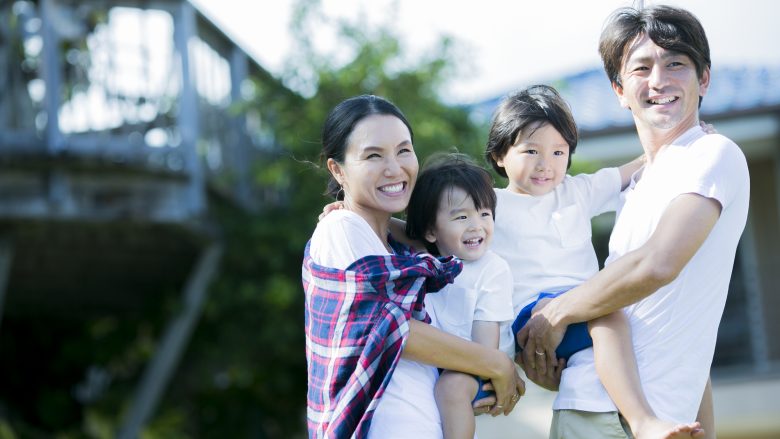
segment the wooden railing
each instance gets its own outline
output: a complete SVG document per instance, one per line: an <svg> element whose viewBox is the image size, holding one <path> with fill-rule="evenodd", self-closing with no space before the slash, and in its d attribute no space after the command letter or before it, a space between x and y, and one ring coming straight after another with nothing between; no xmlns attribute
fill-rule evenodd
<svg viewBox="0 0 780 439"><path fill-rule="evenodd" d="M21 0L0 3L0 83L5 84L0 90L0 168L0 216L111 217L116 212L166 221L179 221L201 216L207 206L207 189L214 189L249 207L254 201L248 166L254 158L273 147L273 136L257 128L265 125L234 109L251 98L250 75L260 68L242 50L185 0L145 2L124 0L93 2L69 0Z"/></svg>

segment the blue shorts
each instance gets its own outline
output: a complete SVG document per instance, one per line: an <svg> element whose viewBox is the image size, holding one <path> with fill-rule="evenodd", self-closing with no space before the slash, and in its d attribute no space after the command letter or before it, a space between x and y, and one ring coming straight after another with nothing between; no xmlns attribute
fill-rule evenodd
<svg viewBox="0 0 780 439"><path fill-rule="evenodd" d="M472 404L478 400L490 396L495 396L495 391L486 391L482 389L482 388L486 381L476 375L470 375L476 380L478 387L477 392L473 400L472 399ZM438 368L439 375L445 370L444 369Z"/></svg>
<svg viewBox="0 0 780 439"><path fill-rule="evenodd" d="M588 329L587 322L581 322L575 324L569 325L560 344L556 350L556 357L568 360L570 356L579 351L593 346L593 342L589 334ZM562 291L548 292L544 292L540 293L536 300L522 309L515 320L512 325L512 330L515 337L516 347L518 353L522 351L516 339L517 334L526 324L530 318L534 307L540 299L548 298L552 298L565 293L568 289Z"/></svg>
<svg viewBox="0 0 780 439"><path fill-rule="evenodd" d="M476 381L477 381L478 387L477 393L472 401L472 404L478 400L490 396L495 396L495 391L486 391L481 388L486 383L481 378L477 376L473 376Z"/></svg>

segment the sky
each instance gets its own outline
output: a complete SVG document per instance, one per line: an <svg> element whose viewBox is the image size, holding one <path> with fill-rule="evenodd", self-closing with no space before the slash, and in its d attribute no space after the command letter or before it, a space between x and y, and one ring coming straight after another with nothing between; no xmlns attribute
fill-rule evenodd
<svg viewBox="0 0 780 439"><path fill-rule="evenodd" d="M389 23L402 38L402 44L412 58L420 56L433 48L442 34L454 37L458 48L456 60L460 73L443 90L445 100L452 103L471 103L497 96L519 87L539 82L550 82L561 76L600 66L597 43L604 20L615 8L633 4L628 0L477 0L322 0L323 9L328 16L359 20L368 28L379 23ZM710 43L713 66L780 66L780 50L776 44L780 39L780 0L667 0L662 3L684 7L695 14L703 24ZM292 0L247 1L243 0L190 0L265 68L276 75L282 74L292 46L289 28ZM337 53L332 35L321 33L313 37L315 46L324 53ZM660 2L645 0L645 6Z"/></svg>

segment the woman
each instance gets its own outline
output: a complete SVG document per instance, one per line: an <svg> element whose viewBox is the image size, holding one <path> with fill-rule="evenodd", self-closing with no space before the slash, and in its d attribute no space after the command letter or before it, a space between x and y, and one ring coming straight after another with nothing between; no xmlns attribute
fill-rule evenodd
<svg viewBox="0 0 780 439"><path fill-rule="evenodd" d="M331 175L327 193L344 202L344 208L333 212L320 221L307 246L303 269L303 281L306 292L307 359L309 371L308 420L310 437L441 438L442 432L433 392L439 368L454 370L490 378L497 393L493 414L510 412L524 390L512 361L503 353L440 331L431 325L422 305L425 292L433 292L450 282L461 269L460 262L452 259L440 261L428 255L412 255L408 248L393 240L388 231L391 215L406 209L417 176L418 162L414 152L412 129L398 108L380 97L364 95L348 99L335 107L327 117L322 132L322 157Z"/></svg>

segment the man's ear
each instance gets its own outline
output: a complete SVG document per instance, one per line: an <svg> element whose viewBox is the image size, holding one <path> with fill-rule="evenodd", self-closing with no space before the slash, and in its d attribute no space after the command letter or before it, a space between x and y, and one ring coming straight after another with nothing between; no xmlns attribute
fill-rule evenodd
<svg viewBox="0 0 780 439"><path fill-rule="evenodd" d="M612 88L618 99L621 106L622 107L630 110L630 108L624 95L623 91L622 86L615 82L611 83Z"/></svg>
<svg viewBox="0 0 780 439"><path fill-rule="evenodd" d="M710 82L710 71L709 67L705 67L703 72L701 78L699 78L699 96L702 97L706 95Z"/></svg>
<svg viewBox="0 0 780 439"><path fill-rule="evenodd" d="M336 181L343 187L344 174L343 176L343 170L340 164L332 158L328 158L326 164L327 168Z"/></svg>

